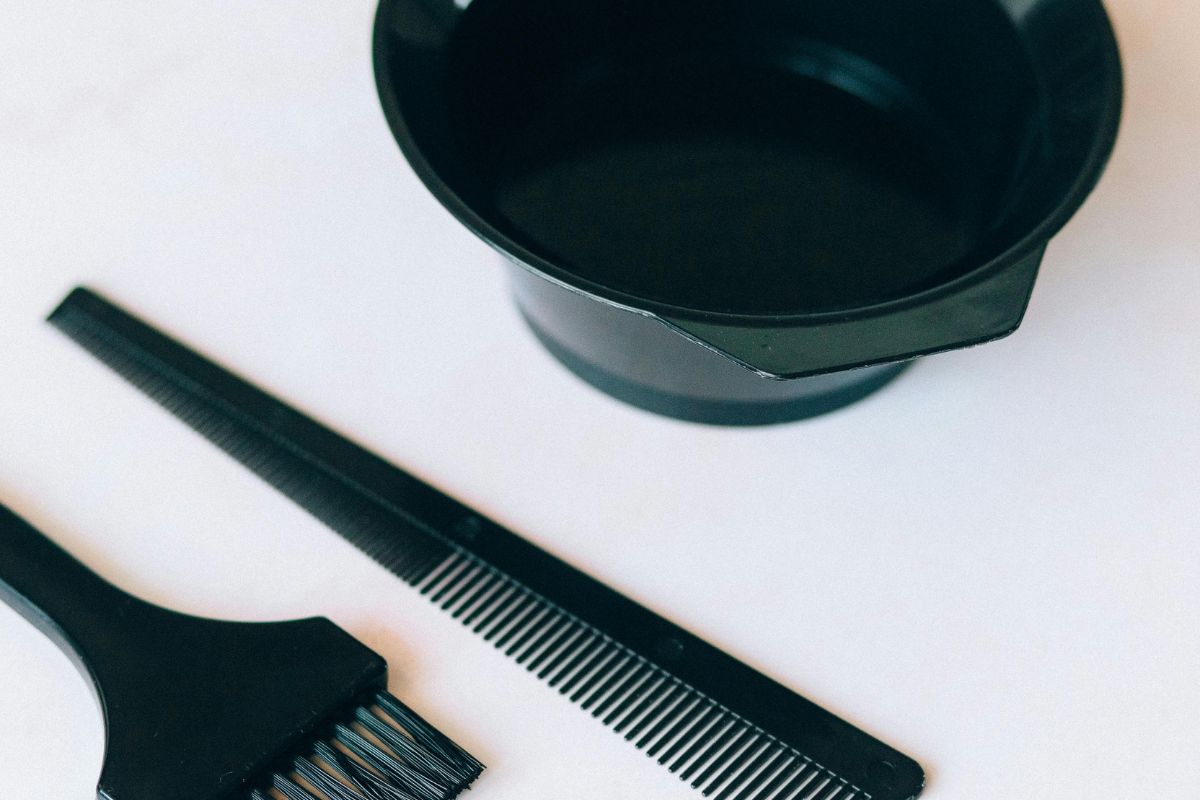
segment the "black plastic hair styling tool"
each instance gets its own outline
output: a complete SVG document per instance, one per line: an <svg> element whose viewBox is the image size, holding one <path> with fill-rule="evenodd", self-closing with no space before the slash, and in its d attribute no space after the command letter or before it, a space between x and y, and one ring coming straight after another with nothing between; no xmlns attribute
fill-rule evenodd
<svg viewBox="0 0 1200 800"><path fill-rule="evenodd" d="M53 324L194 428L459 620L687 782L715 800L910 800L922 791L925 776L916 762L752 669L213 364L85 289L76 289L49 318Z"/></svg>
<svg viewBox="0 0 1200 800"><path fill-rule="evenodd" d="M97 795L105 800L442 800L458 795L482 770L481 764L386 692L386 661L323 617L276 623L236 623L187 616L146 603L104 581L17 516L0 505L0 596L65 650L92 682L106 723L107 747Z"/></svg>

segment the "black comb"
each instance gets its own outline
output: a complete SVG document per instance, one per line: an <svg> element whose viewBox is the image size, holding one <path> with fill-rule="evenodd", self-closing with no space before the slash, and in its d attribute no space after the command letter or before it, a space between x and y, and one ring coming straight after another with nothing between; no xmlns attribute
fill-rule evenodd
<svg viewBox="0 0 1200 800"><path fill-rule="evenodd" d="M275 623L233 623L187 616L141 601L101 579L17 516L0 505L0 600L6 601L64 649L91 680L105 720L107 745L97 796L109 800L446 800L459 794L482 770L481 764L386 692L387 666L383 659L325 618Z"/></svg>
<svg viewBox="0 0 1200 800"><path fill-rule="evenodd" d="M910 800L924 788L924 773L913 760L314 421L179 344L86 289L76 289L49 318L53 324L155 400L448 612L694 787L717 800Z"/></svg>

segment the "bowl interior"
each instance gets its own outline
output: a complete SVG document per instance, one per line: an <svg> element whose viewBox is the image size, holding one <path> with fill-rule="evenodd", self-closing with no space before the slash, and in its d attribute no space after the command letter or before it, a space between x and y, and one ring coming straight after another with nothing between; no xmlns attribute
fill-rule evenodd
<svg viewBox="0 0 1200 800"><path fill-rule="evenodd" d="M406 111L408 130L440 180L487 225L573 278L640 300L707 312L773 316L856 309L902 298L960 277L1003 248L1028 186L1028 166L1045 144L1045 93L1027 42L997 0L504 0L474 0L454 17L427 70L416 61L395 68L411 84Z"/></svg>

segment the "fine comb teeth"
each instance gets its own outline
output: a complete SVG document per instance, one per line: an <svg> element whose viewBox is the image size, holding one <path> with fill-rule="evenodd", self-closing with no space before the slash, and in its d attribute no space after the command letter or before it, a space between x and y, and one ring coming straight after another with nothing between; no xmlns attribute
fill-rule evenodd
<svg viewBox="0 0 1200 800"><path fill-rule="evenodd" d="M148 395L460 621L702 793L718 800L909 800L921 793L925 775L915 761L337 434L193 352L86 289L76 289L50 317L50 322Z"/></svg>
<svg viewBox="0 0 1200 800"><path fill-rule="evenodd" d="M482 772L482 765L386 691L387 667L383 659L323 617L276 623L239 623L192 617L149 604L104 581L9 510L0 505L0 597L74 657L84 675L93 682L104 719L107 743L97 794L107 800L451 800Z"/></svg>

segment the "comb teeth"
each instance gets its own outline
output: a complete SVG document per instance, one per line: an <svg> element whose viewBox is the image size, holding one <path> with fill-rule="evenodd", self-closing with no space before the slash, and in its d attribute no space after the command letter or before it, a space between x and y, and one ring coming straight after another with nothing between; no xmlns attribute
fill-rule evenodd
<svg viewBox="0 0 1200 800"><path fill-rule="evenodd" d="M445 800L456 797L480 775L484 768L480 762L431 726L418 715L390 694L380 692L369 706L358 706L350 720L335 726L328 740L315 742L310 753L294 758L289 772L272 775L269 787L252 788L245 797L249 800Z"/></svg>

